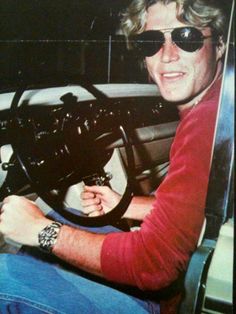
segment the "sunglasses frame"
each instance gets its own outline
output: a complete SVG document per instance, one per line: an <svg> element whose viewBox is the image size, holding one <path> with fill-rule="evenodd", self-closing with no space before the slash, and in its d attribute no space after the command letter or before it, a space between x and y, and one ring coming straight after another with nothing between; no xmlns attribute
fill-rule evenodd
<svg viewBox="0 0 236 314"><path fill-rule="evenodd" d="M164 34L169 32L171 35L172 43L174 44L183 51L191 53L201 49L203 45L205 39L213 37L214 35L204 36L201 31L195 27L191 26L183 26L185 27L170 28L159 30L149 30L139 34L134 37L134 43L135 49L139 51L139 53L145 57L150 57L156 54L162 47L165 43L165 38ZM184 37L180 35L184 35L187 34L191 34L191 40L188 40L184 41Z"/></svg>

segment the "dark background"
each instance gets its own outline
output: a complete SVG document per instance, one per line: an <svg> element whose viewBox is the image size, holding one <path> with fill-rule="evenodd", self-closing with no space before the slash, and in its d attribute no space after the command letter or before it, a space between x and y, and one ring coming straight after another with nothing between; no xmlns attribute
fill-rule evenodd
<svg viewBox="0 0 236 314"><path fill-rule="evenodd" d="M56 79L60 75L64 76L84 74L94 83L125 82L143 82L147 80L146 73L140 70L138 55L131 51L127 51L123 36L117 35L122 10L129 4L129 0L118 1L112 0L96 0L92 1L84 0L0 0L0 90L16 87L21 82L36 82L51 77Z"/></svg>

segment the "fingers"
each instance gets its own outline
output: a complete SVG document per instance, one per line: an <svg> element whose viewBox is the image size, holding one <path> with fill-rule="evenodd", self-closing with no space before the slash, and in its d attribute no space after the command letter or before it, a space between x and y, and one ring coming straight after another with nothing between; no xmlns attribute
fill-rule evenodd
<svg viewBox="0 0 236 314"><path fill-rule="evenodd" d="M2 206L0 207L0 215L3 214L4 210L5 210L5 206L7 205L3 203ZM0 217L1 217L1 216Z"/></svg>
<svg viewBox="0 0 236 314"><path fill-rule="evenodd" d="M11 195L12 196L8 196L3 199L1 208L0 209L0 213L3 213L6 208L8 207L10 202L14 201L16 201L14 200L19 198L19 196Z"/></svg>
<svg viewBox="0 0 236 314"><path fill-rule="evenodd" d="M2 202L4 204L8 203L10 200L11 196L7 196L9 197L5 197Z"/></svg>
<svg viewBox="0 0 236 314"><path fill-rule="evenodd" d="M100 215L101 209L102 211L101 199L95 195L96 194L83 192L81 194L81 204L83 208L83 213L88 215L89 216L96 216Z"/></svg>
<svg viewBox="0 0 236 314"><path fill-rule="evenodd" d="M93 205L97 205L101 204L101 199L98 197L96 196L92 198L85 198L81 197L81 202L82 206L86 207L89 206Z"/></svg>
<svg viewBox="0 0 236 314"><path fill-rule="evenodd" d="M16 204L19 205L19 202L23 202L28 201L25 197L21 196L14 195L10 195L10 196L5 197L2 202L2 206L0 210L1 214L2 213L7 209L12 207L12 204ZM31 202L30 200L29 202Z"/></svg>
<svg viewBox="0 0 236 314"><path fill-rule="evenodd" d="M90 186L86 186L85 184L84 189L85 190L83 191L97 194L101 194L102 195L108 192L111 189L107 186L95 186L97 185Z"/></svg>
<svg viewBox="0 0 236 314"><path fill-rule="evenodd" d="M1 208L0 209L0 213L2 213L9 207L9 203L13 201L15 201L15 199L19 198L19 196L13 195L9 196L8 196L3 199Z"/></svg>
<svg viewBox="0 0 236 314"><path fill-rule="evenodd" d="M83 191L84 192L81 192L80 196L82 200L92 199L96 197L96 194L91 192L87 192Z"/></svg>
<svg viewBox="0 0 236 314"><path fill-rule="evenodd" d="M83 213L89 216L89 217L93 217L100 216L104 214L103 208L101 202L101 200L98 193L97 194L92 192L84 191L83 191L80 196L81 198L81 204L83 208Z"/></svg>
<svg viewBox="0 0 236 314"><path fill-rule="evenodd" d="M109 188L104 186L85 186L83 191L82 191L80 196L81 198L81 204L83 208L83 213L89 216L90 217L94 217L102 215L105 213L103 206L104 206L103 201L104 198Z"/></svg>
<svg viewBox="0 0 236 314"><path fill-rule="evenodd" d="M96 193L82 191L80 196L81 198L81 204L83 207L94 206L101 204L101 200L99 196L98 197Z"/></svg>
<svg viewBox="0 0 236 314"><path fill-rule="evenodd" d="M11 202L19 201L19 200L23 201L27 201L32 202L30 201L26 198L22 196L15 195L11 195L6 197L3 199L3 204L5 204Z"/></svg>
<svg viewBox="0 0 236 314"><path fill-rule="evenodd" d="M100 216L105 214L103 210L102 209L100 210L96 210L92 212L89 214L87 215L90 217L95 217Z"/></svg>
<svg viewBox="0 0 236 314"><path fill-rule="evenodd" d="M100 205L93 205L85 207L83 207L83 213L87 215L90 215L92 212L97 211L101 211L103 209L102 205L98 204Z"/></svg>

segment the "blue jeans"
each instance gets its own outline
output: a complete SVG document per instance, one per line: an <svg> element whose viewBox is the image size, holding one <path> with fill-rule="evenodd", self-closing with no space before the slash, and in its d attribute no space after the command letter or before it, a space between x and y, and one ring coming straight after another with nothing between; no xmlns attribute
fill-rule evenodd
<svg viewBox="0 0 236 314"><path fill-rule="evenodd" d="M140 314L147 313L159 313L159 305L142 297L142 293L138 294L130 288L126 287L122 287L107 282L94 276L83 273L51 255L44 254L36 249L28 248L24 248L18 255L4 254L0 254L0 314L40 314L44 313L65 314L104 314L117 313L121 314L134 313ZM119 231L112 227L106 226L107 227L92 230L102 233L113 232ZM63 218L55 212L52 218L58 221L65 222Z"/></svg>

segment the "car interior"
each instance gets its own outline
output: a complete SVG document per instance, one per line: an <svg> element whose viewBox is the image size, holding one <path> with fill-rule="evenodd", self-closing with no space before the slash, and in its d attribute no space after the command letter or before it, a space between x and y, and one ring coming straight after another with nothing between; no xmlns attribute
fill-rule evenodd
<svg viewBox="0 0 236 314"><path fill-rule="evenodd" d="M0 47L3 57L0 62L0 202L8 195L13 194L23 195L35 201L45 213L55 210L74 223L90 226L99 226L106 223L117 224L124 230L139 228L139 222L120 219L133 195L148 195L153 194L168 172L170 149L179 121L176 107L162 98L156 86L147 75L145 67L139 55L126 47L126 42L118 26L122 10L130 1L109 2L102 0L95 6L88 1L32 1L21 4L17 2L1 1L0 10L2 25ZM206 216L197 249L192 256L185 276L181 280L183 299L180 306L179 314L194 313L216 314L221 313L233 313L234 215L233 211L234 193L234 86L234 40L233 32L229 30L228 46L225 57L224 76L221 90L220 109L218 114L205 212ZM121 202L109 213L103 217L89 218L80 213L80 194L85 184L109 185L122 195ZM0 233L0 254L8 252L15 254L20 248L18 244L3 238Z"/></svg>

